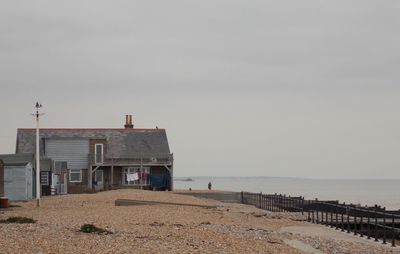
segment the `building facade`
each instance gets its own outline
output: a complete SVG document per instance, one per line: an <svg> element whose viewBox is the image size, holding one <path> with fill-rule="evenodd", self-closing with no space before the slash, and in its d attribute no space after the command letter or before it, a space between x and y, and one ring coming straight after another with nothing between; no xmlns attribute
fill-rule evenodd
<svg viewBox="0 0 400 254"><path fill-rule="evenodd" d="M42 171L47 171L54 192L61 194L68 193L77 193L106 190L121 188L135 188L165 190L172 190L173 164L173 155L170 151L165 129L142 129L134 128L131 116L127 115L124 128L110 129L91 128L85 129L77 129L55 128L40 130L40 152L43 159L49 161L50 165L45 167L41 166L41 176L47 175ZM29 153L35 153L35 129L17 129L17 135L16 154Z"/></svg>

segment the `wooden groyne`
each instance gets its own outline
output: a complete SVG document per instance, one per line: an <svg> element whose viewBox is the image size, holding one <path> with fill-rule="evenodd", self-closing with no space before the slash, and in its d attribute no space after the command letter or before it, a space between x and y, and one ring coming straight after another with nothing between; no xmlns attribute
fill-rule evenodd
<svg viewBox="0 0 400 254"><path fill-rule="evenodd" d="M363 207L350 204L340 203L335 200L331 201L305 200L303 196L293 197L280 194L269 194L242 192L240 194L240 203L253 205L259 208L273 212L293 212L300 213L306 216L308 222L325 225L332 228L363 237L372 238L376 241L381 240L384 245L389 241L393 247L400 242L400 211L389 211L377 205L370 207Z"/></svg>

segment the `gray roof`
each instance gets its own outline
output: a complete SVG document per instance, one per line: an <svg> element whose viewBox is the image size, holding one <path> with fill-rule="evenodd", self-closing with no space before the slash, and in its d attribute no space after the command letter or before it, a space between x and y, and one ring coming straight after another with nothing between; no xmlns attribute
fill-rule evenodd
<svg viewBox="0 0 400 254"><path fill-rule="evenodd" d="M130 158L142 155L157 157L163 157L170 154L167 136L165 129L40 129L40 137L46 139L58 139L62 138L75 139L106 139L107 143L106 156L110 158ZM16 153L35 153L35 129L18 129L17 134L17 140Z"/></svg>
<svg viewBox="0 0 400 254"><path fill-rule="evenodd" d="M6 165L25 165L29 163L33 163L34 159L34 154L24 153L20 154L4 154L0 155L0 160L2 160L5 166Z"/></svg>

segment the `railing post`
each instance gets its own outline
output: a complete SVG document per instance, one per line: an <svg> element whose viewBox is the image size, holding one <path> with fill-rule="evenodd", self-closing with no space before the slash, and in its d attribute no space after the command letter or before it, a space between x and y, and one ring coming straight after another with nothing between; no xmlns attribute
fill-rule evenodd
<svg viewBox="0 0 400 254"><path fill-rule="evenodd" d="M244 194L242 190L241 193L241 203L244 204Z"/></svg>
<svg viewBox="0 0 400 254"><path fill-rule="evenodd" d="M302 197L301 204L301 212L303 216L304 214L304 197Z"/></svg>

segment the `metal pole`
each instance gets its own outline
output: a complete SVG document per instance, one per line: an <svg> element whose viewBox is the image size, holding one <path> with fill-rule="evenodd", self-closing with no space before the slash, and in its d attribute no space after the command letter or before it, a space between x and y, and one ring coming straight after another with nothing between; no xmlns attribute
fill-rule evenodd
<svg viewBox="0 0 400 254"><path fill-rule="evenodd" d="M39 113L37 108L36 115L36 191L37 207L41 206L40 205L40 156L39 137Z"/></svg>
<svg viewBox="0 0 400 254"><path fill-rule="evenodd" d="M37 207L40 207L40 195L41 197L40 188L40 149L39 129L39 118L41 114L39 112L39 108L41 108L43 106L37 102L35 106L36 110L35 114L32 114L35 116L36 120L36 191Z"/></svg>

